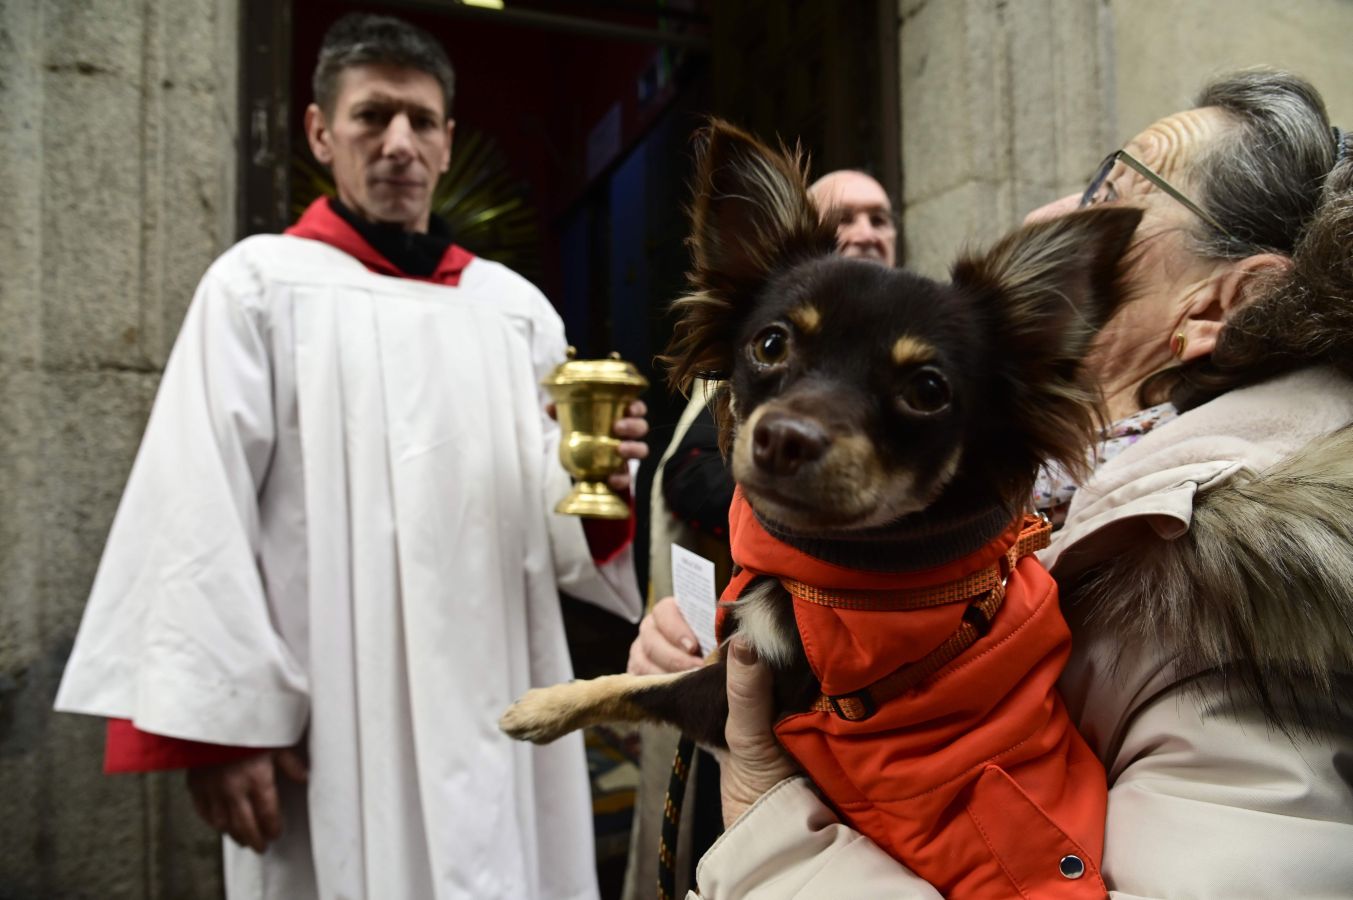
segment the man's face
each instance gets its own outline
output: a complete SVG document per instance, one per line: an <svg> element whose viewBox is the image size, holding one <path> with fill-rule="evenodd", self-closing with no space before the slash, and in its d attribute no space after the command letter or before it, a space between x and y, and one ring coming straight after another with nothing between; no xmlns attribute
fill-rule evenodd
<svg viewBox="0 0 1353 900"><path fill-rule="evenodd" d="M896 245L896 230L888 197L882 186L867 174L851 171L839 171L827 174L812 185L810 195L820 211L824 221L835 224L839 250L844 256L877 260L889 266L895 265Z"/></svg>
<svg viewBox="0 0 1353 900"><path fill-rule="evenodd" d="M381 64L349 67L339 74L339 88L331 119L314 103L306 110L306 129L312 151L319 161L331 168L341 202L361 218L374 223L395 224L409 231L427 231L432 193L440 174L449 167L454 122L446 118L441 85L432 75L419 70Z"/></svg>

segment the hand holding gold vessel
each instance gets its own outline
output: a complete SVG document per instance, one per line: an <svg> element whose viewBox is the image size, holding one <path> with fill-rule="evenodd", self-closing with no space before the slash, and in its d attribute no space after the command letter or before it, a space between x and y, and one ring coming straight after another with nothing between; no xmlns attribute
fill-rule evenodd
<svg viewBox="0 0 1353 900"><path fill-rule="evenodd" d="M555 507L556 512L587 517L621 519L630 516L629 505L614 492L628 487L628 459L645 459L648 446L640 441L647 433L644 404L634 398L649 384L634 366L613 353L607 360L575 360L575 348L569 347L568 360L555 368L542 382L552 398L561 429L560 458L563 465L577 481L573 491Z"/></svg>

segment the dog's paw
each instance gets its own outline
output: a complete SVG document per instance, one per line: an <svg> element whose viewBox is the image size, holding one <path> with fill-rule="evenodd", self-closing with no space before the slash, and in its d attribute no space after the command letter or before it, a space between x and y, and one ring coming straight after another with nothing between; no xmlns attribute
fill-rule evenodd
<svg viewBox="0 0 1353 900"><path fill-rule="evenodd" d="M550 743L573 729L566 724L566 706L562 704L559 689L569 685L531 689L504 712L499 721L500 731L517 740L530 741L537 744Z"/></svg>
<svg viewBox="0 0 1353 900"><path fill-rule="evenodd" d="M657 676L612 675L529 690L500 717L499 728L513 738L541 744L550 742L574 730L607 722L636 722L647 718L644 710L629 701L633 692L681 676L677 674Z"/></svg>

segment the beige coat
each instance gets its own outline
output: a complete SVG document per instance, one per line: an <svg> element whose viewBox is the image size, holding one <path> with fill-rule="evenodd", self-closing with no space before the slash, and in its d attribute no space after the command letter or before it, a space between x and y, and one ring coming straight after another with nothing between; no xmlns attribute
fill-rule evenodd
<svg viewBox="0 0 1353 900"><path fill-rule="evenodd" d="M1308 370L1225 395L1163 426L1102 467L1074 499L1068 520L1044 558L1064 586L1064 605L1077 640L1061 684L1069 710L1106 766L1110 788L1103 872L1115 898L1302 898L1353 897L1353 709L1336 710L1353 663L1353 433L1333 433L1353 420L1353 384L1329 371ZM702 859L697 877L702 898L936 898L939 894L836 819L804 778L784 781L749 810Z"/></svg>

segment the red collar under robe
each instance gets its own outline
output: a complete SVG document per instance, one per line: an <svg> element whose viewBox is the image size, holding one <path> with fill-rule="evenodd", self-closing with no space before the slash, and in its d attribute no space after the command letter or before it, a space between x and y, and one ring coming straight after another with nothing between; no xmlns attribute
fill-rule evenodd
<svg viewBox="0 0 1353 900"><path fill-rule="evenodd" d="M453 243L448 243L440 261L428 276L416 275L402 269L380 252L347 220L333 209L328 198L322 197L312 202L295 224L284 231L287 235L319 241L330 245L355 258L371 271L383 275L451 286L457 286L464 270L475 258L472 253Z"/></svg>

